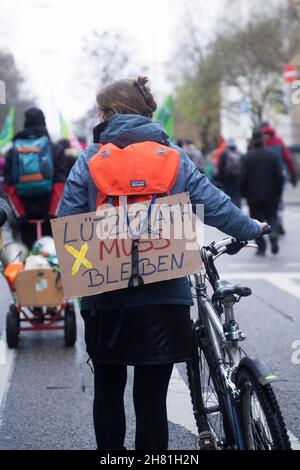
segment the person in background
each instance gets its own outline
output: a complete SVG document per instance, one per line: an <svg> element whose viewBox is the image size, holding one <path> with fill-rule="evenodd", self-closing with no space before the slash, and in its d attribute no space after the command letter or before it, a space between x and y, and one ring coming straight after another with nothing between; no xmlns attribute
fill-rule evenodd
<svg viewBox="0 0 300 470"><path fill-rule="evenodd" d="M30 248L36 240L36 226L28 222L32 220L43 220L42 229L42 235L51 235L50 219L56 216L62 195L66 178L66 165L63 147L52 144L49 136L43 112L37 108L30 108L25 114L24 130L16 134L13 140L13 146L6 156L4 175L5 190L18 221L22 241Z"/></svg>
<svg viewBox="0 0 300 470"><path fill-rule="evenodd" d="M87 148L87 138L84 136L78 136L78 140L83 151L84 150Z"/></svg>
<svg viewBox="0 0 300 470"><path fill-rule="evenodd" d="M213 151L214 159L214 165L216 169L216 171L219 167L221 159L221 155L223 154L227 147L227 143L223 136L220 136L218 141L217 148Z"/></svg>
<svg viewBox="0 0 300 470"><path fill-rule="evenodd" d="M297 173L296 166L294 162L291 154L284 142L283 139L276 134L276 130L267 122L263 122L261 125L261 128L264 135L264 144L270 151L274 152L279 156L281 163L283 172L286 180L290 179L292 185L295 187L297 186ZM278 209L278 220L279 224L278 227L280 235L285 235L285 230L283 224L283 218L284 204L283 199L280 202Z"/></svg>
<svg viewBox="0 0 300 470"><path fill-rule="evenodd" d="M78 157L78 155L72 148L71 143L69 139L62 139L58 141L58 145L60 145L64 150L65 157L66 163L66 175L68 176L70 172Z"/></svg>
<svg viewBox="0 0 300 470"><path fill-rule="evenodd" d="M182 146L180 147L183 149L200 172L204 173L204 168L205 164L204 157L202 153L196 146L192 140L188 139L184 141Z"/></svg>
<svg viewBox="0 0 300 470"><path fill-rule="evenodd" d="M240 208L241 206L240 182L241 174L241 163L242 157L240 153L237 148L235 141L233 139L229 139L228 144L226 150L222 153L218 170L216 177L221 189L230 197L235 205Z"/></svg>
<svg viewBox="0 0 300 470"><path fill-rule="evenodd" d="M278 206L281 199L284 183L284 177L280 160L277 155L264 147L264 138L261 129L253 129L252 146L242 161L241 178L241 193L247 200L250 210L251 217L255 218L262 222L267 221L272 228L272 234L270 235L271 249L273 254L279 253L278 234L278 217L277 219ZM257 255L264 256L266 252L266 243L264 237L260 236L256 240L258 247Z"/></svg>
<svg viewBox="0 0 300 470"><path fill-rule="evenodd" d="M264 137L264 146L266 147L274 153L278 154L280 157L282 162L283 168L287 173L290 177L291 182L294 187L298 186L297 185L297 173L296 166L294 162L291 154L284 142L283 139L276 134L276 130L270 124L266 123L262 123L261 127Z"/></svg>

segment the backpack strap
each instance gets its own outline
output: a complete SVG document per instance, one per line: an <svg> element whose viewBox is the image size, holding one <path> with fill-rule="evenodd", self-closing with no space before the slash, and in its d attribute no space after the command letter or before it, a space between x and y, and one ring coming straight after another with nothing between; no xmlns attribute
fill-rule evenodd
<svg viewBox="0 0 300 470"><path fill-rule="evenodd" d="M128 287L130 288L144 285L144 282L142 277L140 276L139 271L139 254L138 250L139 246L139 239L135 239L137 240L133 240L132 249L132 254L131 258L132 264L132 269L131 276L128 283Z"/></svg>
<svg viewBox="0 0 300 470"><path fill-rule="evenodd" d="M129 220L127 215L127 223L129 232L133 239L131 263L132 265L132 271L131 276L128 283L128 287L131 287L144 285L144 282L142 278L139 273L139 253L138 251L140 238L144 232L147 226L147 231L149 230L148 226L149 218L151 214L152 207L155 202L157 198L156 194L152 199L148 209L146 217L139 234L135 234L139 237L135 239L130 229L130 225Z"/></svg>

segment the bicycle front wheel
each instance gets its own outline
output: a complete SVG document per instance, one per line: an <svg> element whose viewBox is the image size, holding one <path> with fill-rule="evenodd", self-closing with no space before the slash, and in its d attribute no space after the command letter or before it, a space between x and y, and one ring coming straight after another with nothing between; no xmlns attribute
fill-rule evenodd
<svg viewBox="0 0 300 470"><path fill-rule="evenodd" d="M245 367L241 367L237 374L236 381L236 385L240 393L238 404L238 409L240 424L246 450L290 450L291 446L286 427L282 416L281 411L271 385L261 385L251 371Z"/></svg>

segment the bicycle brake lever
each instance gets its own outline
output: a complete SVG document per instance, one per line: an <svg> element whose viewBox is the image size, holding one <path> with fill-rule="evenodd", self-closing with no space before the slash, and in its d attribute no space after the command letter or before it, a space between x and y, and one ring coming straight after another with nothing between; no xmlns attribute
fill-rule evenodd
<svg viewBox="0 0 300 470"><path fill-rule="evenodd" d="M219 253L217 249L215 247L213 242L211 245L203 247L203 249L210 253L214 256L218 255Z"/></svg>
<svg viewBox="0 0 300 470"><path fill-rule="evenodd" d="M246 241L242 241L236 240L231 243L231 244L227 246L227 250L226 251L228 255L232 256L238 254L242 249L243 248L248 245L248 242Z"/></svg>

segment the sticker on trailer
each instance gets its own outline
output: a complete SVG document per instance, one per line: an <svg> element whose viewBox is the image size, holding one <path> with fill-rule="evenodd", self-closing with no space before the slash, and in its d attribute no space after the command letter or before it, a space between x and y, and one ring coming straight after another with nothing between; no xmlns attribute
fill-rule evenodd
<svg viewBox="0 0 300 470"><path fill-rule="evenodd" d="M43 279L35 285L35 288L36 292L42 292L48 288L48 281L47 279Z"/></svg>

